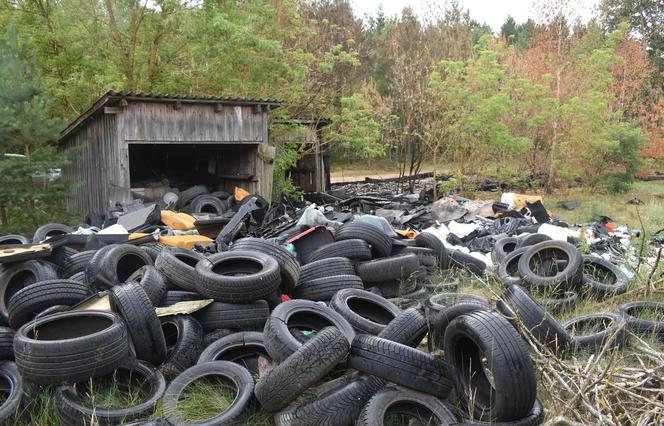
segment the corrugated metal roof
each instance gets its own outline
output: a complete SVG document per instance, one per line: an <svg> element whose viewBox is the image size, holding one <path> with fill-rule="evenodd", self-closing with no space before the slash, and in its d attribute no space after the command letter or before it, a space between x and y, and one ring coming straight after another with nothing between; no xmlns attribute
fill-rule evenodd
<svg viewBox="0 0 664 426"><path fill-rule="evenodd" d="M110 90L97 100L92 106L73 121L61 132L61 139L65 138L74 132L82 125L92 118L98 110L106 106L113 106L123 100L137 102L168 102L177 101L187 103L216 103L230 105L266 105L270 108L276 108L280 106L281 102L276 100L266 99L236 98L208 96L182 95L175 95L159 93L125 92Z"/></svg>

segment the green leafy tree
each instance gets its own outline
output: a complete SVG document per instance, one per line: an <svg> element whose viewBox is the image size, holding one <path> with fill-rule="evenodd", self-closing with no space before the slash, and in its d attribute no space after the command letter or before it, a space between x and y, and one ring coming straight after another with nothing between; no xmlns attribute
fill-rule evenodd
<svg viewBox="0 0 664 426"><path fill-rule="evenodd" d="M40 221L57 219L59 213L63 212L62 201L66 191L66 185L56 178L56 170L66 164L66 155L57 152L53 144L57 139L64 121L49 114L50 98L44 90L41 75L26 41L19 38L13 25L10 25L6 37L0 39L0 156L0 221L4 230L28 230L34 228Z"/></svg>
<svg viewBox="0 0 664 426"><path fill-rule="evenodd" d="M440 149L444 149L445 155L456 167L455 171L462 175L486 172L486 166L508 163L524 154L532 146L532 142L527 136L516 136L511 132L512 114L515 100L511 98L509 81L510 77L505 68L498 60L499 56L497 51L489 48L489 36L484 36L477 45L477 59L464 61L441 61L431 75L429 85L430 97L436 100L430 123L430 139L433 143L434 159ZM439 141L444 141L443 147Z"/></svg>
<svg viewBox="0 0 664 426"><path fill-rule="evenodd" d="M371 104L365 100L364 94L357 93L350 96L341 98L341 107L340 112L332 117L332 123L329 130L328 136L331 141L338 144L346 150L353 153L354 158L371 159L383 155L385 151L384 146L380 144L381 136L381 125Z"/></svg>
<svg viewBox="0 0 664 426"><path fill-rule="evenodd" d="M664 2L660 0L603 0L600 6L603 21L608 31L613 31L619 28L621 22L627 22L644 40L648 47L647 51L649 57L656 69L652 76L655 82L664 88L664 52Z"/></svg>

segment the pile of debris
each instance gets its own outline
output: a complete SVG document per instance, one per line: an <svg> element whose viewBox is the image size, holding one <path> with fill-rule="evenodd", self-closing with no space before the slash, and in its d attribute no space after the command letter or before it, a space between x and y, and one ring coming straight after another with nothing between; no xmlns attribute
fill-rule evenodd
<svg viewBox="0 0 664 426"><path fill-rule="evenodd" d="M236 190L234 194L207 194L207 189L199 187L154 204L122 204L84 226L44 225L37 230L31 242L19 235L0 238L0 318L7 324L0 331L0 374L11 387L0 411L3 423L28 415L35 394L55 385L54 406L62 424L233 424L245 422L258 411L271 414L278 425L375 425L395 417L424 424L541 424L546 409L537 398L537 381L527 343L532 338L562 358L578 350L593 351L622 348L628 338L625 330L664 338L662 322L638 317L645 307L664 312L664 304L637 300L620 306L617 313L592 314L560 324L553 315L570 308L580 297L600 298L626 292L628 273L610 261L627 247L629 230L609 232L605 225L573 228L552 219L539 200L505 197L500 204L450 198L428 203L407 195L390 198L358 196L300 208L286 200L269 205L261 197ZM182 412L179 403L188 385L212 376L223 378L235 388L230 406L204 421ZM140 402L124 408L97 406L87 398L93 381L116 387L128 386L132 376L145 383ZM443 277L456 268L478 275L492 274L506 287L498 302L458 292L459 281L429 277ZM583 238L595 252L595 256L583 256L576 245ZM600 330L591 335L583 334L587 323L600 324ZM164 419L149 418L160 403Z"/></svg>

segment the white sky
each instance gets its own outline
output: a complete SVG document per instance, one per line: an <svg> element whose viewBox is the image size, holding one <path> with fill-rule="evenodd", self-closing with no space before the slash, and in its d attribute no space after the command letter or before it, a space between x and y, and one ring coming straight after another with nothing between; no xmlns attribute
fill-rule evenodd
<svg viewBox="0 0 664 426"><path fill-rule="evenodd" d="M532 0L458 0L459 5L463 8L469 10L472 18L481 23L488 23L495 32L499 32L501 26L509 14L519 23L524 23L529 17L536 19L539 13ZM443 0L351 0L356 15L363 18L367 15L374 16L381 5L384 13L389 16L398 15L404 7L410 6L418 16L429 10L443 8L447 2ZM600 0L576 0L569 3L573 6L573 13L585 22L595 15L595 9Z"/></svg>

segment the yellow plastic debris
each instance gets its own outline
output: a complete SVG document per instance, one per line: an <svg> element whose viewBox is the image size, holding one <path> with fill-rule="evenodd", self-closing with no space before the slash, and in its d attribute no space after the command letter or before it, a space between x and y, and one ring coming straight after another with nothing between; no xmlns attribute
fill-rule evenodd
<svg viewBox="0 0 664 426"><path fill-rule="evenodd" d="M144 237L148 235L150 235L146 233L132 233L128 235L128 240L132 240Z"/></svg>
<svg viewBox="0 0 664 426"><path fill-rule="evenodd" d="M417 235L417 234L415 231L411 230L398 230L398 229L394 231L399 235L399 236L410 239L415 239Z"/></svg>
<svg viewBox="0 0 664 426"><path fill-rule="evenodd" d="M204 236L198 235L178 235L174 236L159 236L159 242L167 246L174 247L184 248L188 249L192 249L194 245L198 243L203 244L211 244L214 240L210 238Z"/></svg>
<svg viewBox="0 0 664 426"><path fill-rule="evenodd" d="M190 230L195 228L194 223L197 220L193 217L185 213L180 213L167 210L161 210L161 222L168 226L172 229L177 230Z"/></svg>
<svg viewBox="0 0 664 426"><path fill-rule="evenodd" d="M242 188L238 187L234 187L234 196L236 201L238 201L238 202L251 195L250 193Z"/></svg>

